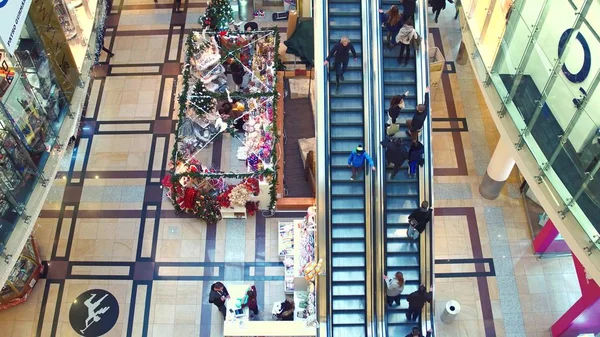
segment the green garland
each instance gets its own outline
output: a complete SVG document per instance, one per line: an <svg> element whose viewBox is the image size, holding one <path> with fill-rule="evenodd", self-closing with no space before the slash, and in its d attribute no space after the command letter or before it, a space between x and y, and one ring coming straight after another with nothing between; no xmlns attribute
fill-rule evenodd
<svg viewBox="0 0 600 337"><path fill-rule="evenodd" d="M251 177L257 177L262 176L271 178L269 210L275 210L277 199L277 186L278 178L277 171L279 167L277 156L277 146L279 143L279 138L277 126L278 101L279 95L277 88L278 80L277 71L281 62L279 58L278 48L280 41L280 35L277 26L271 29L262 30L251 32L229 32L230 34L245 35L273 32L275 40L274 61L275 70L273 91L269 92L253 93L244 94L239 92L231 93L228 97L246 99L268 97L273 97L273 123L272 127L273 141L273 145L271 156L274 166L273 168L250 173L229 173L221 172L215 173L187 172L176 174L173 172L171 179L176 184L180 178L186 176L192 178L206 179L217 178L245 179ZM183 159L178 156L179 130L185 118L187 109L190 73L190 61L194 54L202 52L207 44L197 47L194 42L194 31L191 31L186 40L186 51L184 68L182 89L178 99L179 103L179 117L175 132L175 143L170 157L174 167L179 159ZM224 99L228 98L227 93L217 93L207 92L207 96L212 96L211 103L213 99ZM176 210L180 209L176 202L174 203ZM176 199L174 192L171 198ZM208 33L215 34L213 31ZM233 128L230 125L228 129Z"/></svg>

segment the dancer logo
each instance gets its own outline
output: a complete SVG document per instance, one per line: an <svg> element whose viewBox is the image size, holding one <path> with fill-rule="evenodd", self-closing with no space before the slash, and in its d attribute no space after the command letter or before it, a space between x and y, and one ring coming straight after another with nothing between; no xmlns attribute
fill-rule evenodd
<svg viewBox="0 0 600 337"><path fill-rule="evenodd" d="M78 296L72 303L69 314L69 319L72 327L80 336L100 336L105 334L113 328L118 318L119 312L119 307L117 299L110 293L101 289L93 289L85 292Z"/></svg>
<svg viewBox="0 0 600 337"><path fill-rule="evenodd" d="M5 6L8 2L8 0L0 0L0 8L6 7Z"/></svg>

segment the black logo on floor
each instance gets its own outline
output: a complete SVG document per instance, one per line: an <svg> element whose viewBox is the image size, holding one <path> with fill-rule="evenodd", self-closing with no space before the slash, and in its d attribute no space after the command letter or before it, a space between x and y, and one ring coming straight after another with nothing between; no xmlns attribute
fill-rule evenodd
<svg viewBox="0 0 600 337"><path fill-rule="evenodd" d="M97 337L105 334L113 328L117 321L119 313L119 307L117 299L110 293L105 290L99 289L93 289L85 292L78 296L71 305L69 316L70 323L72 327L78 334L88 337Z"/></svg>

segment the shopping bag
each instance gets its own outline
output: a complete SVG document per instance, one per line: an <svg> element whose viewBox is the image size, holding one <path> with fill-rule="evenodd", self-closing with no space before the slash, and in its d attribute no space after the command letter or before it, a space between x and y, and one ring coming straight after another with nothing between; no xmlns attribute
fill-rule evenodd
<svg viewBox="0 0 600 337"><path fill-rule="evenodd" d="M415 51L420 49L420 47L422 40L421 36L417 33L415 33L415 35L411 41L412 45L415 50Z"/></svg>
<svg viewBox="0 0 600 337"><path fill-rule="evenodd" d="M400 125L398 124L392 124L386 128L386 133L388 136L392 136L399 132L400 130Z"/></svg>

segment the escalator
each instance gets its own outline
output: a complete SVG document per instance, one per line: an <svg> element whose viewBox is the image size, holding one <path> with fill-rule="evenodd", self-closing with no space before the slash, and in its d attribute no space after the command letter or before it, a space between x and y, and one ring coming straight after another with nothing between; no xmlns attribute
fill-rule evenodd
<svg viewBox="0 0 600 337"><path fill-rule="evenodd" d="M382 237L380 241L383 247L383 272L392 279L397 271L402 272L405 280L400 306L392 307L383 304L385 312L382 328L386 330L387 336L406 336L414 326L422 326L421 322L409 322L406 318L406 311L408 307L406 296L417 290L420 284L426 281L422 272L422 240L413 240L407 237L408 215L419 206L420 200L428 198L423 186L424 181L431 178L426 170L420 169L417 178L407 178L408 163L406 161L401 171L391 180L392 166L387 168L384 176L379 179L382 211L380 223L384 226L380 231ZM400 130L394 137L403 138L405 147L410 148L411 140L405 133L407 120L411 119L415 112L417 104L423 102L426 77L423 73L423 61L428 59L423 53L420 49L416 55L413 49L408 64L398 64L399 46L390 51L385 40L386 33L379 22L377 26L380 34L381 47L374 57L380 57L380 78L374 80L374 91L384 98L379 108L383 116L378 122L382 131L378 142L385 137L385 124L390 101L393 96L409 92L408 96L404 99L405 107L399 116ZM424 24L418 19L422 16L418 10L415 14L415 26L421 37ZM397 1L380 0L380 8L387 10L392 5L397 5ZM420 137L422 142L426 143L423 138L429 137L428 128L424 128Z"/></svg>
<svg viewBox="0 0 600 337"><path fill-rule="evenodd" d="M356 148L358 144L364 144L365 134L363 70L362 63L362 29L361 18L362 12L360 0L329 0L329 42L329 49L344 36L348 37L356 49L358 61L350 60L344 80L336 91L334 70L329 70L329 138L330 198L329 202L330 212L330 263L331 301L330 305L331 315L331 337L360 337L367 336L367 297L370 291L367 286L367 264L366 239L368 235L366 227L368 213L365 209L365 181L360 177L354 181L350 180L351 170L346 161L351 150Z"/></svg>
<svg viewBox="0 0 600 337"><path fill-rule="evenodd" d="M426 183L432 179L426 163L418 179L408 179L401 170L394 180L390 180L391 168L385 168L383 151L379 145L384 133L384 111L393 95L411 92L405 100L406 107L400 117L401 123L412 117L417 105L422 99L427 80L426 55L413 56L407 66L399 65L396 60L398 49L392 51L382 48L378 41L382 40L381 27L376 13L381 1L339 0L323 0L315 3L314 17L315 27L315 62L320 65L328 51L345 35L349 38L357 51L358 61L350 60L344 79L336 91L334 70L315 73L317 160L319 167L317 171L317 221L319 228L318 254L326 263L325 273L318 276L318 319L323 328L319 330L319 336L346 337L405 336L413 326L421 326L425 332L432 325L431 308L423 312L422 323L406 322L406 295L416 290L420 283L430 284L429 270L423 268L425 259L430 264L431 254L425 254L424 245L430 245L426 239L412 242L406 236L408 214L418 206L420 199L430 199ZM378 169L375 175L367 169L367 176L351 180L351 170L347 163L348 155L360 143L373 156ZM385 297L381 273L391 276L397 271L401 271L407 279L400 307L389 308L384 305ZM422 136L427 148L430 127L427 123ZM426 30L426 26L422 21L420 31ZM405 126L398 135L404 135Z"/></svg>

